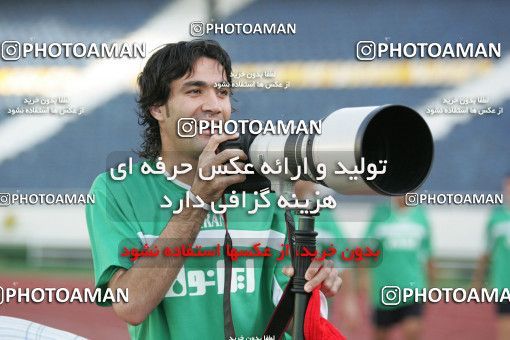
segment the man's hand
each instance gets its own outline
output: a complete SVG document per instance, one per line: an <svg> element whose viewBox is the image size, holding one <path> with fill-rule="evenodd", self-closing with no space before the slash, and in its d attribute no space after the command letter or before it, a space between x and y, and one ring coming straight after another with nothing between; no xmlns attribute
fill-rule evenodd
<svg viewBox="0 0 510 340"><path fill-rule="evenodd" d="M321 283L322 285L321 290L326 297L331 297L338 293L342 283L342 280L339 276L338 270L334 268L334 262L331 260L318 261L316 257L312 262L305 273L305 278L308 282L304 286L305 291L310 292ZM294 269L291 265L282 269L284 275L291 277L294 275Z"/></svg>
<svg viewBox="0 0 510 340"><path fill-rule="evenodd" d="M227 140L238 138L239 134L230 135L225 134L221 135L212 135L207 145L206 145L199 158L195 177L191 187L191 192L202 199L206 203L216 202L220 198L227 187L234 184L246 181L246 176L241 174L235 175L215 175L212 180L205 181L200 178L198 169L201 169L203 175L209 177L212 173L213 166L220 166L227 162L232 158L238 156L240 160L246 161L248 159L246 154L241 149L226 149L219 153L215 153L219 144ZM244 168L244 163L236 161L236 165L241 168ZM233 167L229 164L228 166L229 169Z"/></svg>

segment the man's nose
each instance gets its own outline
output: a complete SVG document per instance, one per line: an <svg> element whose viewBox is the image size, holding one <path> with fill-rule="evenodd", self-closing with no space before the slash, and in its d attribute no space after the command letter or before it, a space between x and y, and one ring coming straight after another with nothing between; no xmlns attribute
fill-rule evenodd
<svg viewBox="0 0 510 340"><path fill-rule="evenodd" d="M215 91L208 91L208 95L204 98L204 103L202 104L202 108L203 112L214 115L222 113L222 109L221 105L220 100L217 96Z"/></svg>

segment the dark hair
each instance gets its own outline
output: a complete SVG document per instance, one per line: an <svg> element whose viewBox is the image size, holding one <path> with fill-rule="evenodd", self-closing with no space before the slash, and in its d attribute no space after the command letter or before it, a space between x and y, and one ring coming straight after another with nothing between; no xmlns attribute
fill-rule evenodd
<svg viewBox="0 0 510 340"><path fill-rule="evenodd" d="M137 79L139 90L139 96L137 100L138 106L138 124L144 127L142 134L143 141L141 145L141 149L138 153L140 157L155 160L159 155L161 151L161 139L158 121L150 114L150 107L155 105L160 106L168 101L170 94L170 83L175 80L180 78L187 74L192 72L195 62L202 57L206 57L217 60L223 67L227 78L228 83L231 83L231 61L229 56L225 50L215 40L208 40L198 39L186 42L186 41L167 44L152 55L139 75Z"/></svg>

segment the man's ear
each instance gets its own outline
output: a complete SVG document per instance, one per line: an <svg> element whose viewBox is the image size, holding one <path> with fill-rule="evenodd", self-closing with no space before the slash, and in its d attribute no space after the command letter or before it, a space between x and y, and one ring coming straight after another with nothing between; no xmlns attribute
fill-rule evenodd
<svg viewBox="0 0 510 340"><path fill-rule="evenodd" d="M164 105L159 106L153 105L155 106L151 106L149 110L150 110L151 115L158 121L164 121L166 118L166 109Z"/></svg>

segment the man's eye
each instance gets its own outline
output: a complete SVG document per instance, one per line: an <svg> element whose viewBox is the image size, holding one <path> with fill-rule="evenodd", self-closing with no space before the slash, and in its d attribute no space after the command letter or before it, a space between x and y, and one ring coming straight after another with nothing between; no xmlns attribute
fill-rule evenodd
<svg viewBox="0 0 510 340"><path fill-rule="evenodd" d="M199 89L193 89L189 91L186 93L195 94L200 94L201 92L201 90Z"/></svg>
<svg viewBox="0 0 510 340"><path fill-rule="evenodd" d="M230 91L226 89L223 89L219 91L221 95L226 96L228 96L230 93Z"/></svg>

